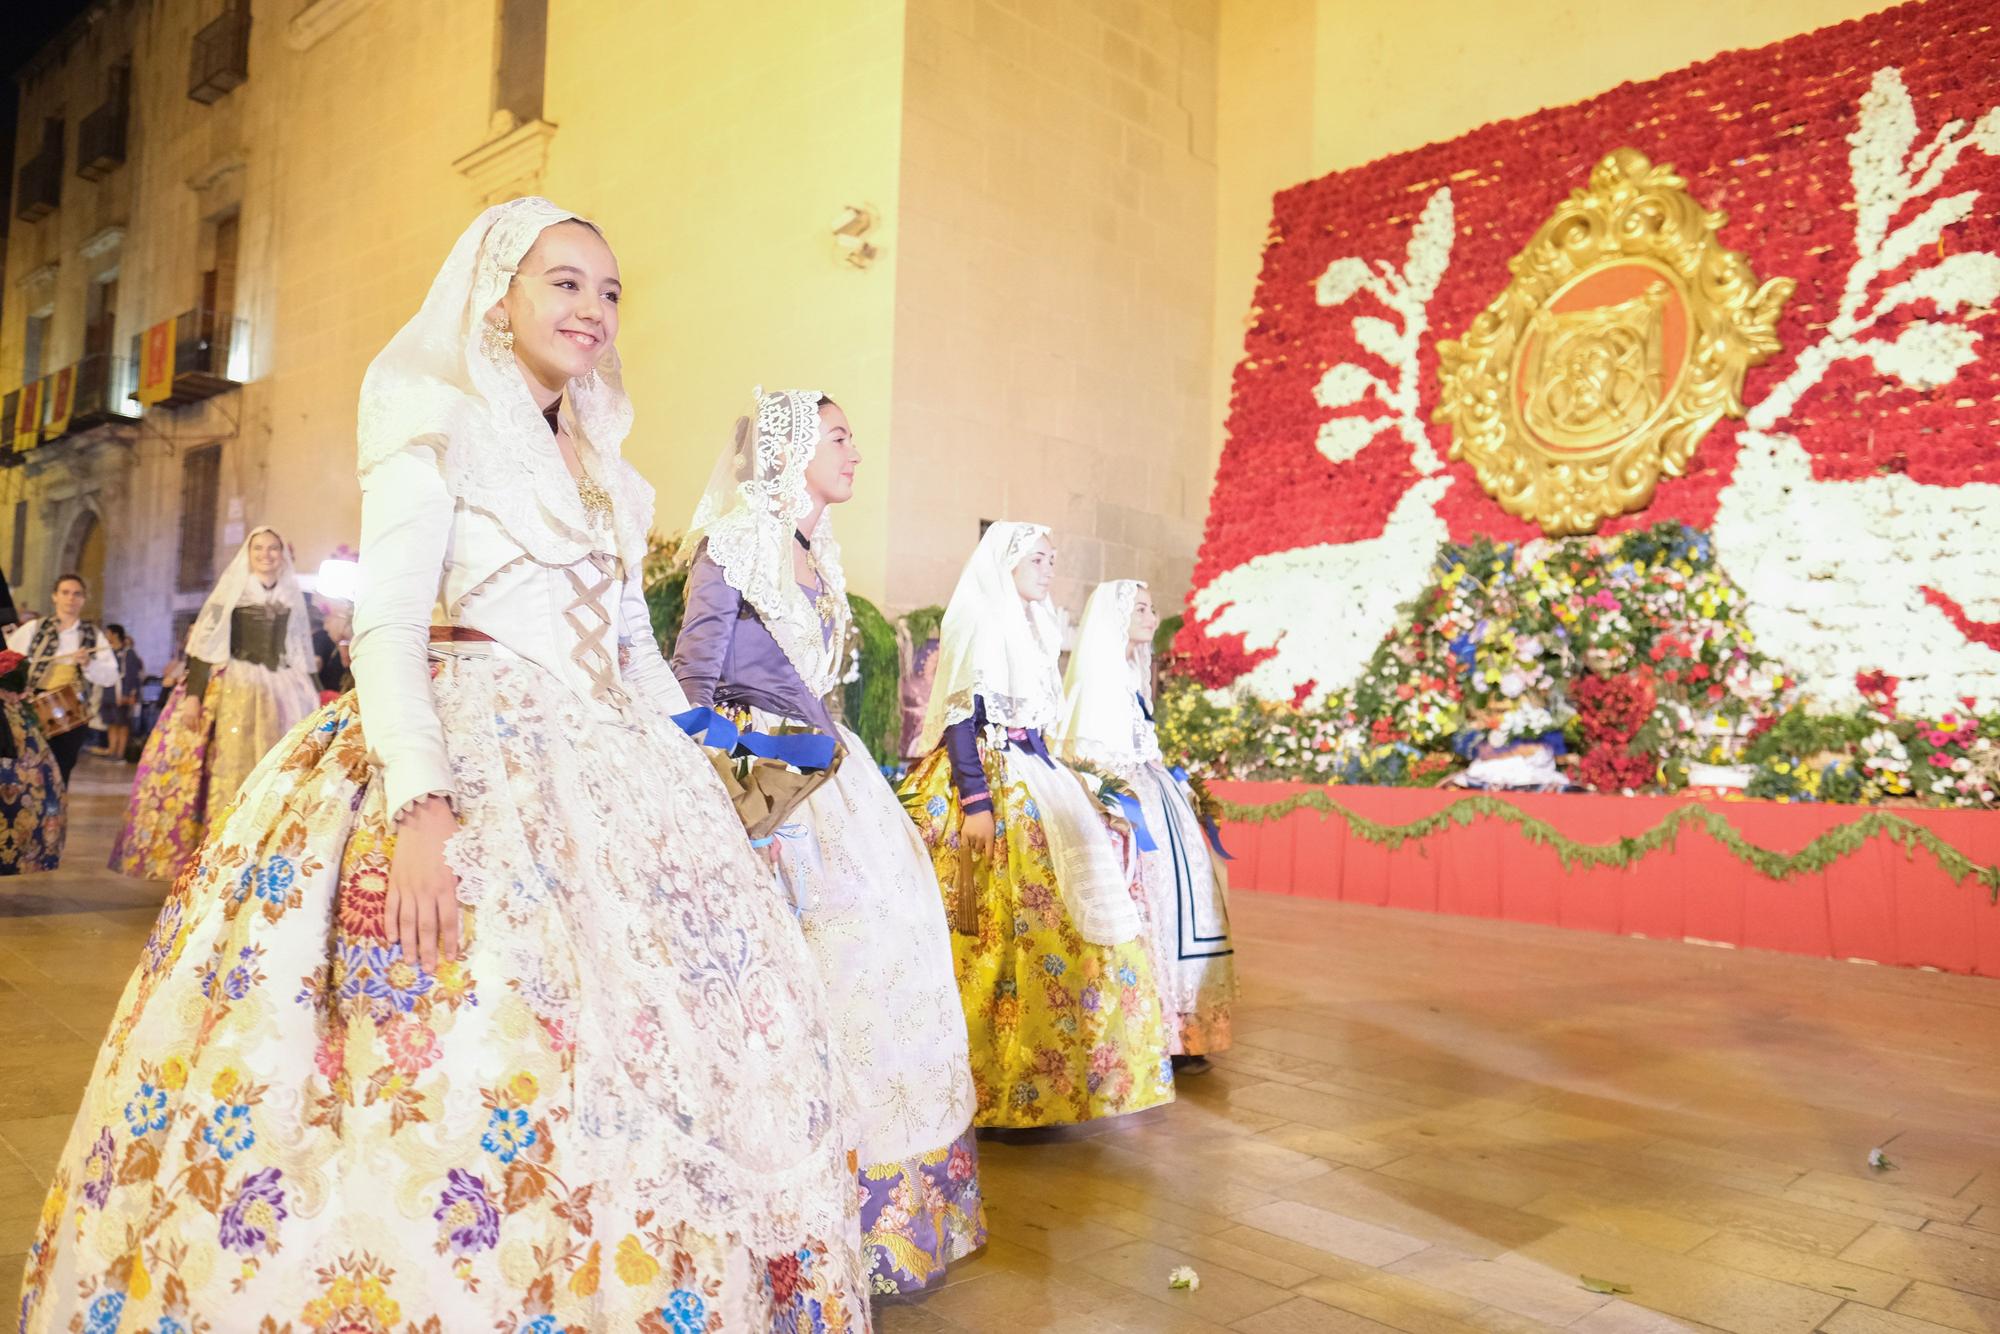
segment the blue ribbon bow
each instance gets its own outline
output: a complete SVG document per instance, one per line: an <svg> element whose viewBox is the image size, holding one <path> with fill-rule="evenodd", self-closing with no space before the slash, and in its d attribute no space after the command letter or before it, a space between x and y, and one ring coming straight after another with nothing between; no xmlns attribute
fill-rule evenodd
<svg viewBox="0 0 2000 1334"><path fill-rule="evenodd" d="M673 716L672 721L692 738L704 745L734 756L746 755L775 760L805 772L824 770L832 764L836 744L833 737L817 732L770 734L740 729L726 716L704 705Z"/></svg>
<svg viewBox="0 0 2000 1334"><path fill-rule="evenodd" d="M1137 848L1143 852L1157 851L1157 845L1151 835L1143 814L1143 809L1135 796L1121 792L1112 792L1113 796L1133 831Z"/></svg>

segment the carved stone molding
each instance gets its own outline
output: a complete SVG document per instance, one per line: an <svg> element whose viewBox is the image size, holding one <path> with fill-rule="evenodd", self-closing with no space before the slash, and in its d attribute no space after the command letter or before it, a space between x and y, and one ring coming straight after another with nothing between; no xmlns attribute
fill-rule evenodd
<svg viewBox="0 0 2000 1334"><path fill-rule="evenodd" d="M246 166L246 157L240 149L214 160L188 177L186 183L190 189L199 193L211 190L233 174L242 172Z"/></svg>
<svg viewBox="0 0 2000 1334"><path fill-rule="evenodd" d="M485 204L496 203L519 195L537 193L547 163L549 146L558 126L539 119L508 128L511 118L500 112L496 119L497 136L453 162L453 166L473 184Z"/></svg>
<svg viewBox="0 0 2000 1334"><path fill-rule="evenodd" d="M125 238L125 228L123 224L112 224L101 229L83 242L79 248L79 254L86 259L95 259L121 246Z"/></svg>
<svg viewBox="0 0 2000 1334"><path fill-rule="evenodd" d="M286 40L289 47L296 51L308 50L371 5L375 0L305 0L287 27Z"/></svg>

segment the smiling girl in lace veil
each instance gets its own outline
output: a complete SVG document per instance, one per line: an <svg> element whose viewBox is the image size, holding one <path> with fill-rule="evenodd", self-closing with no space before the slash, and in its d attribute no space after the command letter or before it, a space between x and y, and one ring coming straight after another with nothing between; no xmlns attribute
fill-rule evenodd
<svg viewBox="0 0 2000 1334"><path fill-rule="evenodd" d="M943 619L939 664L920 744L927 753L903 784L902 797L921 830L946 901L972 908L953 940L961 1002L967 1018L980 1126L1029 1127L1084 1121L1142 1109L1173 1097L1161 1010L1131 885L1098 808L1073 770L1050 756L1042 734L1057 722L1061 699L1057 618L1047 599L1055 553L1045 526L1001 521L990 526L964 568Z"/></svg>
<svg viewBox="0 0 2000 1334"><path fill-rule="evenodd" d="M108 862L111 870L136 878L173 879L199 849L211 813L224 810L254 766L320 702L313 680L309 617L288 545L273 528L254 528L201 607L187 643L188 677L174 688L142 752L125 817Z"/></svg>
<svg viewBox="0 0 2000 1334"><path fill-rule="evenodd" d="M1183 775L1163 762L1152 714L1152 636L1159 623L1147 585L1138 580L1114 580L1097 585L1086 604L1066 674L1063 715L1054 744L1064 759L1117 777L1137 796L1154 848L1131 845L1145 891L1146 932L1168 1020L1169 1049L1181 1074L1206 1069L1205 1055L1231 1045L1231 1012L1237 990L1224 873Z"/></svg>
<svg viewBox="0 0 2000 1334"><path fill-rule="evenodd" d="M618 457L630 412L616 378L617 267L597 230L543 200L518 200L484 212L453 250L422 309L368 371L361 412L362 553L352 662L358 690L323 710L262 763L166 903L89 1085L29 1258L23 1303L26 1330L336 1324L372 1327L792 1330L818 1319L866 1329L852 1173L853 1115L812 961L701 751L668 720L684 702L652 639L638 580L652 494Z"/></svg>
<svg viewBox="0 0 2000 1334"><path fill-rule="evenodd" d="M985 1243L985 1224L971 1124L975 1103L946 922L925 849L860 737L834 719L824 699L840 685L850 615L831 509L851 497L860 457L843 409L815 391L766 392L757 389L754 414L741 418L681 548L693 558L673 666L692 704L720 706L744 728L803 727L836 735L847 752L839 767L777 831L774 854L802 909L801 924L838 1015L842 1049L855 1075L863 1129L858 1180L871 1286L878 1292L909 1293L942 1281L948 1264Z"/></svg>

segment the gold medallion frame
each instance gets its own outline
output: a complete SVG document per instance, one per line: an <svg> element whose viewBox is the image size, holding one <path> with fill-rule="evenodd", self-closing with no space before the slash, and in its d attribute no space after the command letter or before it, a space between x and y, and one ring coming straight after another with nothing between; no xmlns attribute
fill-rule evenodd
<svg viewBox="0 0 2000 1334"><path fill-rule="evenodd" d="M1462 338L1438 343L1441 396L1432 418L1454 429L1450 457L1467 459L1485 490L1509 513L1535 522L1550 536L1591 533L1612 517L1646 507L1662 475L1680 476L1706 433L1725 416L1741 417L1744 373L1779 350L1774 325L1796 282L1784 277L1758 285L1747 261L1716 240L1725 216L1704 209L1673 169L1623 147L1597 162L1587 187L1574 192L1508 265L1514 280L1472 323ZM1564 294L1604 269L1637 265L1659 275L1652 291L1610 307L1557 313L1548 308ZM1686 323L1685 352L1671 377L1659 373L1668 297L1676 300ZM1546 354L1529 364L1530 340L1559 338L1570 359L1552 370ZM1524 421L1524 396L1553 442Z"/></svg>

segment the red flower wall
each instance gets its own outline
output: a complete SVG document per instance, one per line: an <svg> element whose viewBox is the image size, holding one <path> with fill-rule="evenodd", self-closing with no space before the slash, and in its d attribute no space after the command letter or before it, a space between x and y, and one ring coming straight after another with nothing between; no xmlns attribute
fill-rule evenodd
<svg viewBox="0 0 2000 1334"><path fill-rule="evenodd" d="M1429 306L1430 331L1419 351L1423 419L1436 406L1436 340L1458 336L1508 281L1507 263L1606 151L1628 146L1678 170L1698 200L1727 216L1721 242L1745 254L1758 278L1793 277L1799 285L1778 326L1784 350L1750 374L1744 395L1752 403L1791 370L1798 351L1831 318L1855 255L1848 137L1876 69L1898 66L1918 113L1920 143L1950 119L1973 121L2000 99L2000 7L1991 0L1927 0L1750 51L1735 51L1646 83L1626 83L1588 101L1536 113L1294 187L1277 195L1250 328L1234 375L1227 430L1193 587L1262 553L1373 537L1414 478L1407 443L1387 429L1350 462L1331 463L1314 445L1327 412L1312 394L1327 366L1345 360L1383 369L1352 337L1352 314L1392 315L1364 294L1336 313L1316 305L1314 284L1331 261L1346 256L1401 263L1414 219L1438 186L1450 186L1457 224L1450 264ZM1932 485L2000 480L2000 364L1985 346L1945 389L1926 395L1885 379L1866 360L1840 362L1777 429L1797 434L1814 459L1815 476L1830 481L1895 470ZM1738 422L1724 421L1703 443L1686 477L1663 480L1649 509L1607 525L1607 532L1673 518L1706 529L1734 464ZM1969 151L1954 170L1950 188L1982 191L1975 214L1944 231L1945 250L2000 251L2000 157ZM1454 537L1530 538L1538 530L1501 512L1462 461L1446 465L1455 480L1437 508ZM1233 636L1207 638L1192 611L1178 645L1199 677L1220 685L1253 665ZM1892 339L1901 323L1936 314L1922 301L1888 317L1873 336ZM2000 313L1990 309L1960 320L1988 340L2000 335ZM1449 428L1432 423L1428 433L1440 457L1450 449Z"/></svg>

